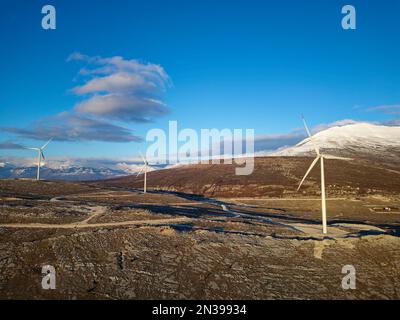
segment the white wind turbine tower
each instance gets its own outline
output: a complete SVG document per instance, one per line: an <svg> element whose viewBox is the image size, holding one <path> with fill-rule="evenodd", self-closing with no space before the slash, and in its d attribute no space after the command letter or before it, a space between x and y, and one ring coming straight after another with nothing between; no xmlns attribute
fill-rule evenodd
<svg viewBox="0 0 400 320"><path fill-rule="evenodd" d="M42 158L45 160L45 157L43 151L52 140L51 138L49 141L44 144L41 148L26 148L32 150L39 152L38 153L38 160L37 175L37 179L35 180L40 180L40 170Z"/></svg>
<svg viewBox="0 0 400 320"><path fill-rule="evenodd" d="M325 180L324 167L324 159L353 160L349 158L338 157L324 154L320 153L319 147L315 144L314 149L317 155L317 156L311 164L309 168L301 181L297 190L298 191L302 185L306 178L313 168L320 159L321 175L321 191L322 211L322 215L323 233L327 235L327 225L326 202ZM308 138L299 143L297 146L300 146L310 141L312 142L313 138L305 120L303 116L302 117L303 123L305 128L308 135Z"/></svg>
<svg viewBox="0 0 400 320"><path fill-rule="evenodd" d="M144 173L144 183L143 192L146 193L147 191L147 172L150 167L148 164L147 158L142 155L142 153L140 153L140 155L144 164L143 165L140 170L137 174L137 176L138 176L143 173Z"/></svg>

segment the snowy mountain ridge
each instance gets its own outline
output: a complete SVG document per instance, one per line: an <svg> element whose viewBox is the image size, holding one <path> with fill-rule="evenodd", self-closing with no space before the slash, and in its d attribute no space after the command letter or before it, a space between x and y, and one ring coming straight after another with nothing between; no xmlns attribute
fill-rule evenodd
<svg viewBox="0 0 400 320"><path fill-rule="evenodd" d="M373 155L379 152L389 152L394 148L400 148L400 126L386 126L367 123L356 123L343 126L336 126L314 134L312 139L308 141L304 140L297 145L272 153L273 156L294 156L307 155L313 152L316 145L322 150L338 151L340 153L369 153Z"/></svg>

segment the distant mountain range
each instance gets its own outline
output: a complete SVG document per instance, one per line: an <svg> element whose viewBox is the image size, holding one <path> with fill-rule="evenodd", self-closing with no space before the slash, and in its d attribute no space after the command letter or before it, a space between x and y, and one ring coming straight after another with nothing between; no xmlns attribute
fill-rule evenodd
<svg viewBox="0 0 400 320"><path fill-rule="evenodd" d="M89 180L106 179L111 177L115 177L122 176L129 174L128 172L122 170L118 170L106 168L100 168L82 167L70 166L72 167L53 169L55 168L41 167L41 178L47 180L71 180L78 181ZM18 167L11 164L4 164L0 169L0 178L32 178L36 177L37 167Z"/></svg>
<svg viewBox="0 0 400 320"><path fill-rule="evenodd" d="M111 160L86 160L88 161L77 159L76 161L70 159L66 160L50 160L45 165L41 167L41 178L47 180L89 181L106 179L134 174L140 171L142 164L138 163L114 162ZM37 166L32 163L32 159L19 159L17 160L10 160L9 162L0 160L0 178L5 178L9 179L18 178L36 178ZM167 166L158 165L148 169L148 171L152 171L166 168Z"/></svg>
<svg viewBox="0 0 400 320"><path fill-rule="evenodd" d="M398 171L400 167L400 127L376 125L368 123L355 123L342 126L336 126L316 133L311 141L272 152L268 152L268 156L290 157L305 156L313 156L315 144L324 152L329 154L355 158L370 165L381 166ZM127 161L84 159L50 159L41 170L41 178L51 180L73 180L77 181L90 180L99 180L120 177L134 174L140 170L141 162ZM0 159L0 178L35 178L36 172L35 159L10 159ZM152 170L166 169L177 166L165 165L154 166Z"/></svg>

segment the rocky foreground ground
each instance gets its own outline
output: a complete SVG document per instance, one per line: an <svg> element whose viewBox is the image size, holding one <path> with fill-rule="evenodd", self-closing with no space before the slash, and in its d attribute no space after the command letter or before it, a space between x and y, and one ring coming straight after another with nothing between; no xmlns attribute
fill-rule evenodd
<svg viewBox="0 0 400 320"><path fill-rule="evenodd" d="M396 197L373 196L361 198L335 198L328 201L329 232L327 237L321 236L319 198L296 199L254 198L209 199L181 193L154 191L144 195L139 190L109 188L80 183L16 181L1 181L0 238L0 298L9 299L214 299L400 299L400 226L398 222L400 202ZM46 290L41 287L43 265L53 265L56 271L56 290ZM344 265L353 265L356 271L356 289L344 290L342 284Z"/></svg>

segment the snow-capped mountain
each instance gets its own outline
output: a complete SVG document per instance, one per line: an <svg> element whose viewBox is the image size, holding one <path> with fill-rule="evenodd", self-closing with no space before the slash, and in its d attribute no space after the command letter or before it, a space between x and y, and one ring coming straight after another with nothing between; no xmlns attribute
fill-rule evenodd
<svg viewBox="0 0 400 320"><path fill-rule="evenodd" d="M311 140L307 141L307 139L294 146L273 153L274 156L302 156L314 154L314 146L318 146L323 151L330 154L337 155L354 157L377 161L381 161L392 166L399 166L400 162L400 126L386 126L367 123L356 123L343 126L335 126L315 134Z"/></svg>
<svg viewBox="0 0 400 320"><path fill-rule="evenodd" d="M72 160L74 159L62 160L51 160L51 159L41 166L41 178L49 180L64 180L83 181L105 179L134 174L140 171L142 164L136 163L112 161L113 160L101 161L89 160L85 163L82 159ZM32 160L23 158L7 162L0 162L0 178L36 178L37 167ZM164 166L158 165L149 167L148 171L163 169L168 166Z"/></svg>

